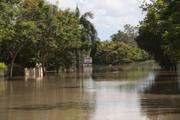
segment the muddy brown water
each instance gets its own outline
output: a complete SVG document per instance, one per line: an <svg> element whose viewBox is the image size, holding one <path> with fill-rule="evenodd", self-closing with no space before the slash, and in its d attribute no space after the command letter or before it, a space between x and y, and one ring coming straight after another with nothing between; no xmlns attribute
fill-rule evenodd
<svg viewBox="0 0 180 120"><path fill-rule="evenodd" d="M0 80L0 120L180 120L180 77L178 72L171 72L155 70L155 66L151 65L147 65L138 65L124 66L120 69L110 69L99 67L93 69L89 67L82 73L66 73L58 75L48 75L42 79L30 80L26 79L7 81L9 80Z"/></svg>

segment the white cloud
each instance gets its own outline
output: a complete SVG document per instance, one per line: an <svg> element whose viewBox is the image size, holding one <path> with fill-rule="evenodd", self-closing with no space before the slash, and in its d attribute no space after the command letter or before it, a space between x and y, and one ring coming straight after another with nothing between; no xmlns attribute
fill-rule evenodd
<svg viewBox="0 0 180 120"><path fill-rule="evenodd" d="M105 39L109 39L109 37L120 29L122 29L125 24L137 25L143 18L144 16L142 13L141 9L139 7L143 2L145 0L58 0L59 6L63 9L69 8L73 9L77 8L76 7L77 4L82 12L83 13L89 11L93 12L95 17L92 21L95 25L98 31L99 35L100 38L104 40ZM57 0L47 0L53 3L56 3Z"/></svg>

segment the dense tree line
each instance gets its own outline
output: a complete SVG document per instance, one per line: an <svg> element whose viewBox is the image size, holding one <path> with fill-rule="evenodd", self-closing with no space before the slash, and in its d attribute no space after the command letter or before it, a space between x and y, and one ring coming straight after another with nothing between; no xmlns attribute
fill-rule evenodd
<svg viewBox="0 0 180 120"><path fill-rule="evenodd" d="M59 71L60 68L64 68L68 69L74 66L74 68L81 69L83 64L83 58L89 55L93 58L93 64L118 64L126 62L142 61L149 60L150 56L145 51L152 55L157 62L164 68L169 69L176 69L177 64L180 59L180 46L179 48L180 40L180 1L176 0L160 0L152 1L152 4L146 4L142 6L143 10L147 11L147 15L144 20L140 24L140 28L129 25L125 25L124 30L112 35L110 41L98 41L96 29L89 19L93 19L93 14L89 12L83 14L82 15L77 7L74 11L69 9L65 10L61 10L58 6L50 4L44 0L0 0L0 62L4 62L9 68L10 77L12 77L14 65L17 64L23 67L34 67L38 64L42 66L45 74L46 69L51 69ZM3 63L1 66L5 66Z"/></svg>
<svg viewBox="0 0 180 120"><path fill-rule="evenodd" d="M95 64L101 64L110 65L108 64L117 65L123 63L129 63L134 62L145 61L151 59L151 57L143 50L138 47L136 42L135 39L137 37L138 33L138 28L127 24L127 25L124 26L124 30L122 31L118 31L118 33L114 34L111 36L111 40L102 42L97 42L96 49L96 53L93 59Z"/></svg>
<svg viewBox="0 0 180 120"><path fill-rule="evenodd" d="M14 64L18 64L24 67L34 67L38 63L42 65L44 71L45 73L45 68L52 67L58 71L61 67L69 69L72 65L79 66L81 65L83 57L88 54L93 47L94 42L97 38L97 33L93 25L89 20L93 17L92 13L88 12L82 15L81 14L78 8L74 11L68 9L66 10L61 10L55 5L50 4L43 0L0 0L0 58L1 62L5 62L6 64L10 65L10 77L12 77Z"/></svg>
<svg viewBox="0 0 180 120"><path fill-rule="evenodd" d="M141 22L139 30L139 35L136 39L140 47L147 51L147 52L153 56L156 61L160 64L162 68L167 69L176 70L177 68L176 67L180 58L180 46L179 48L180 42L180 1L178 0L155 0L157 1L152 1L152 3L150 4L146 4L142 6L143 10L147 11L147 15L143 21Z"/></svg>

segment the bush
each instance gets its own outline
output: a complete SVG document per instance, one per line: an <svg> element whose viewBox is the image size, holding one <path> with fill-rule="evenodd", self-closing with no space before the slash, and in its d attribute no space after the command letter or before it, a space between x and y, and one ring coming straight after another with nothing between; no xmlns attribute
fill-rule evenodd
<svg viewBox="0 0 180 120"><path fill-rule="evenodd" d="M110 64L117 65L123 63L128 63L141 61L145 61L149 59L149 55L144 51L141 49L140 49L135 45L129 43L121 42L106 41L104 42L100 42L102 43L97 46L97 50L96 53L94 57L94 63L97 64Z"/></svg>
<svg viewBox="0 0 180 120"><path fill-rule="evenodd" d="M3 63L0 63L0 70L4 70L7 69L7 65Z"/></svg>

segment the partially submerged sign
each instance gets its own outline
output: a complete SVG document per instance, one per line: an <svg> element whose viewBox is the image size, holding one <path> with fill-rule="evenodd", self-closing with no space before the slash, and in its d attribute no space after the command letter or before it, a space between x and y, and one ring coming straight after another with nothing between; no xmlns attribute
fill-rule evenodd
<svg viewBox="0 0 180 120"><path fill-rule="evenodd" d="M84 64L92 64L92 58L90 57L86 57L84 60Z"/></svg>

